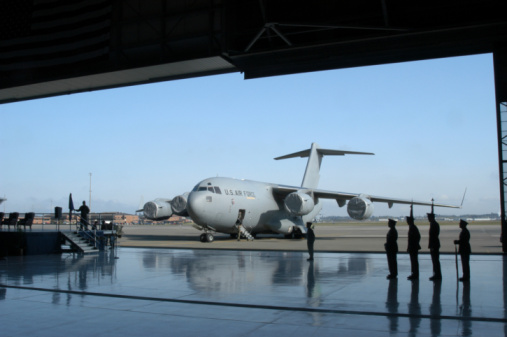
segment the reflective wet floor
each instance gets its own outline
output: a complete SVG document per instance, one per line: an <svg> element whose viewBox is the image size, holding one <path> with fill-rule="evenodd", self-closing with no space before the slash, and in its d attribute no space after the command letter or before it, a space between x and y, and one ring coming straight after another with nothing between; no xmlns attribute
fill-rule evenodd
<svg viewBox="0 0 507 337"><path fill-rule="evenodd" d="M430 256L424 254L419 257L421 278L417 283L405 279L410 273L410 262L407 254L398 254L398 280L387 280L387 262L384 254L340 253L317 253L315 262L307 262L305 252L239 251L120 248L91 256L81 256L72 254L13 257L0 261L0 336L104 336L194 336L198 334L208 336L378 336L504 336L507 331L507 264L501 255L471 255L471 282L466 284L456 282L455 255L441 255L443 281L434 283L428 280L432 269Z"/></svg>

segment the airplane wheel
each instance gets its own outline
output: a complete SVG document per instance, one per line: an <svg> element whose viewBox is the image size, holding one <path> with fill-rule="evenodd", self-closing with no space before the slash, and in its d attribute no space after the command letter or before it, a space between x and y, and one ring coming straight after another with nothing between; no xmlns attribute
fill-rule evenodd
<svg viewBox="0 0 507 337"><path fill-rule="evenodd" d="M202 233L200 236L200 241L204 243L205 242L207 242L207 238L206 233Z"/></svg>
<svg viewBox="0 0 507 337"><path fill-rule="evenodd" d="M207 233L209 234L206 234L206 241L211 243L212 242L214 241L214 237L211 233Z"/></svg>

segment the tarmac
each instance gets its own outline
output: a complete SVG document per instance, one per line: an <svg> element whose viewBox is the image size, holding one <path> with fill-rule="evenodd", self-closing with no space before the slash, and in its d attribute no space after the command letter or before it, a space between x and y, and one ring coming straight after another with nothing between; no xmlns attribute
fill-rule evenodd
<svg viewBox="0 0 507 337"><path fill-rule="evenodd" d="M454 254L441 254L443 281L429 282L432 266L429 254L419 254L421 280L409 281L405 278L411 273L408 254L398 254L399 279L387 280L387 262L384 253L344 252L316 252L314 262L308 262L306 251L292 251L251 249L254 242L240 241L244 249L212 249L217 241L197 248L125 247L128 229L116 248L92 255L63 254L57 255L10 256L0 262L0 336L61 336L65 335L82 336L196 336L338 336L505 336L507 331L507 262L502 254L472 254L471 259L471 282L462 284L456 280L461 267ZM151 241L137 242L147 246Z"/></svg>
<svg viewBox="0 0 507 337"><path fill-rule="evenodd" d="M254 241L249 242L244 239L240 241L231 239L229 235L217 233L213 243L201 243L198 238L201 232L189 225L159 225L145 226L123 226L123 235L120 243L122 247L148 247L171 248L210 249L303 251L307 250L306 241L301 239L284 239L282 235L258 235ZM315 232L316 236L315 249L321 252L372 252L383 253L388 228L387 223L357 222L356 223L316 224ZM471 236L472 251L476 254L502 254L502 245L500 241L501 232L500 223L488 221L490 222L476 222L468 226ZM459 238L460 229L457 222L447 223L441 221L440 232L441 252L455 254L454 240ZM427 221L418 221L417 225L421 235L421 253L429 253L428 244L429 225ZM407 223L397 223L399 252L406 251L407 243L408 227Z"/></svg>

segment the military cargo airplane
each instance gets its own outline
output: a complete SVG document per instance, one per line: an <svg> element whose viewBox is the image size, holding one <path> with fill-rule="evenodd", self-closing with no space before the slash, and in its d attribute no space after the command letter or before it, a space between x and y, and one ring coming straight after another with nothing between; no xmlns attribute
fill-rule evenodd
<svg viewBox="0 0 507 337"><path fill-rule="evenodd" d="M357 193L336 192L317 189L320 176L319 172L323 156L352 154L361 155L372 155L374 153L323 149L313 142L310 149L275 158L277 160L299 157L308 157L306 170L300 187L253 181L219 177L205 179L200 182L189 192L171 199L158 198L145 204L142 210L146 218L154 220L168 219L173 214L190 217L195 222L195 227L203 232L200 237L201 242L212 242L214 239L213 232L229 233L233 237L240 235L252 241L257 233L275 233L290 236L294 235L301 236L306 234L305 223L313 220L322 209L321 199L335 199L339 207L347 206L347 212L352 219L367 220L374 212L373 202L385 202L390 208L395 204L405 204L460 208L456 206L409 200L390 198Z"/></svg>

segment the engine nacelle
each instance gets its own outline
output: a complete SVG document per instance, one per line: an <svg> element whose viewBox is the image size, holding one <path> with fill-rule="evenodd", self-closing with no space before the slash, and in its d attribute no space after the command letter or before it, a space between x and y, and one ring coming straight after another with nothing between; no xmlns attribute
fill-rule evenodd
<svg viewBox="0 0 507 337"><path fill-rule="evenodd" d="M301 226L305 227L301 219L302 218L295 218L293 219L271 219L271 220L267 225L270 230L276 233L287 235L292 233L296 227Z"/></svg>
<svg viewBox="0 0 507 337"><path fill-rule="evenodd" d="M176 196L171 202L171 206L173 213L178 215L181 216L188 216L187 206L189 193L187 192L182 195Z"/></svg>
<svg viewBox="0 0 507 337"><path fill-rule="evenodd" d="M286 196L284 202L286 211L290 214L294 216L302 216L310 213L313 209L315 205L312 197L306 193L294 192Z"/></svg>
<svg viewBox="0 0 507 337"><path fill-rule="evenodd" d="M144 204L143 208L143 212L145 217L151 220L155 220L156 221L169 219L173 213L171 205L171 199L158 198L148 202Z"/></svg>
<svg viewBox="0 0 507 337"><path fill-rule="evenodd" d="M360 195L360 196L352 198L348 203L347 207L347 211L350 217L357 220L364 220L369 218L373 213L374 207L370 199L366 196Z"/></svg>

